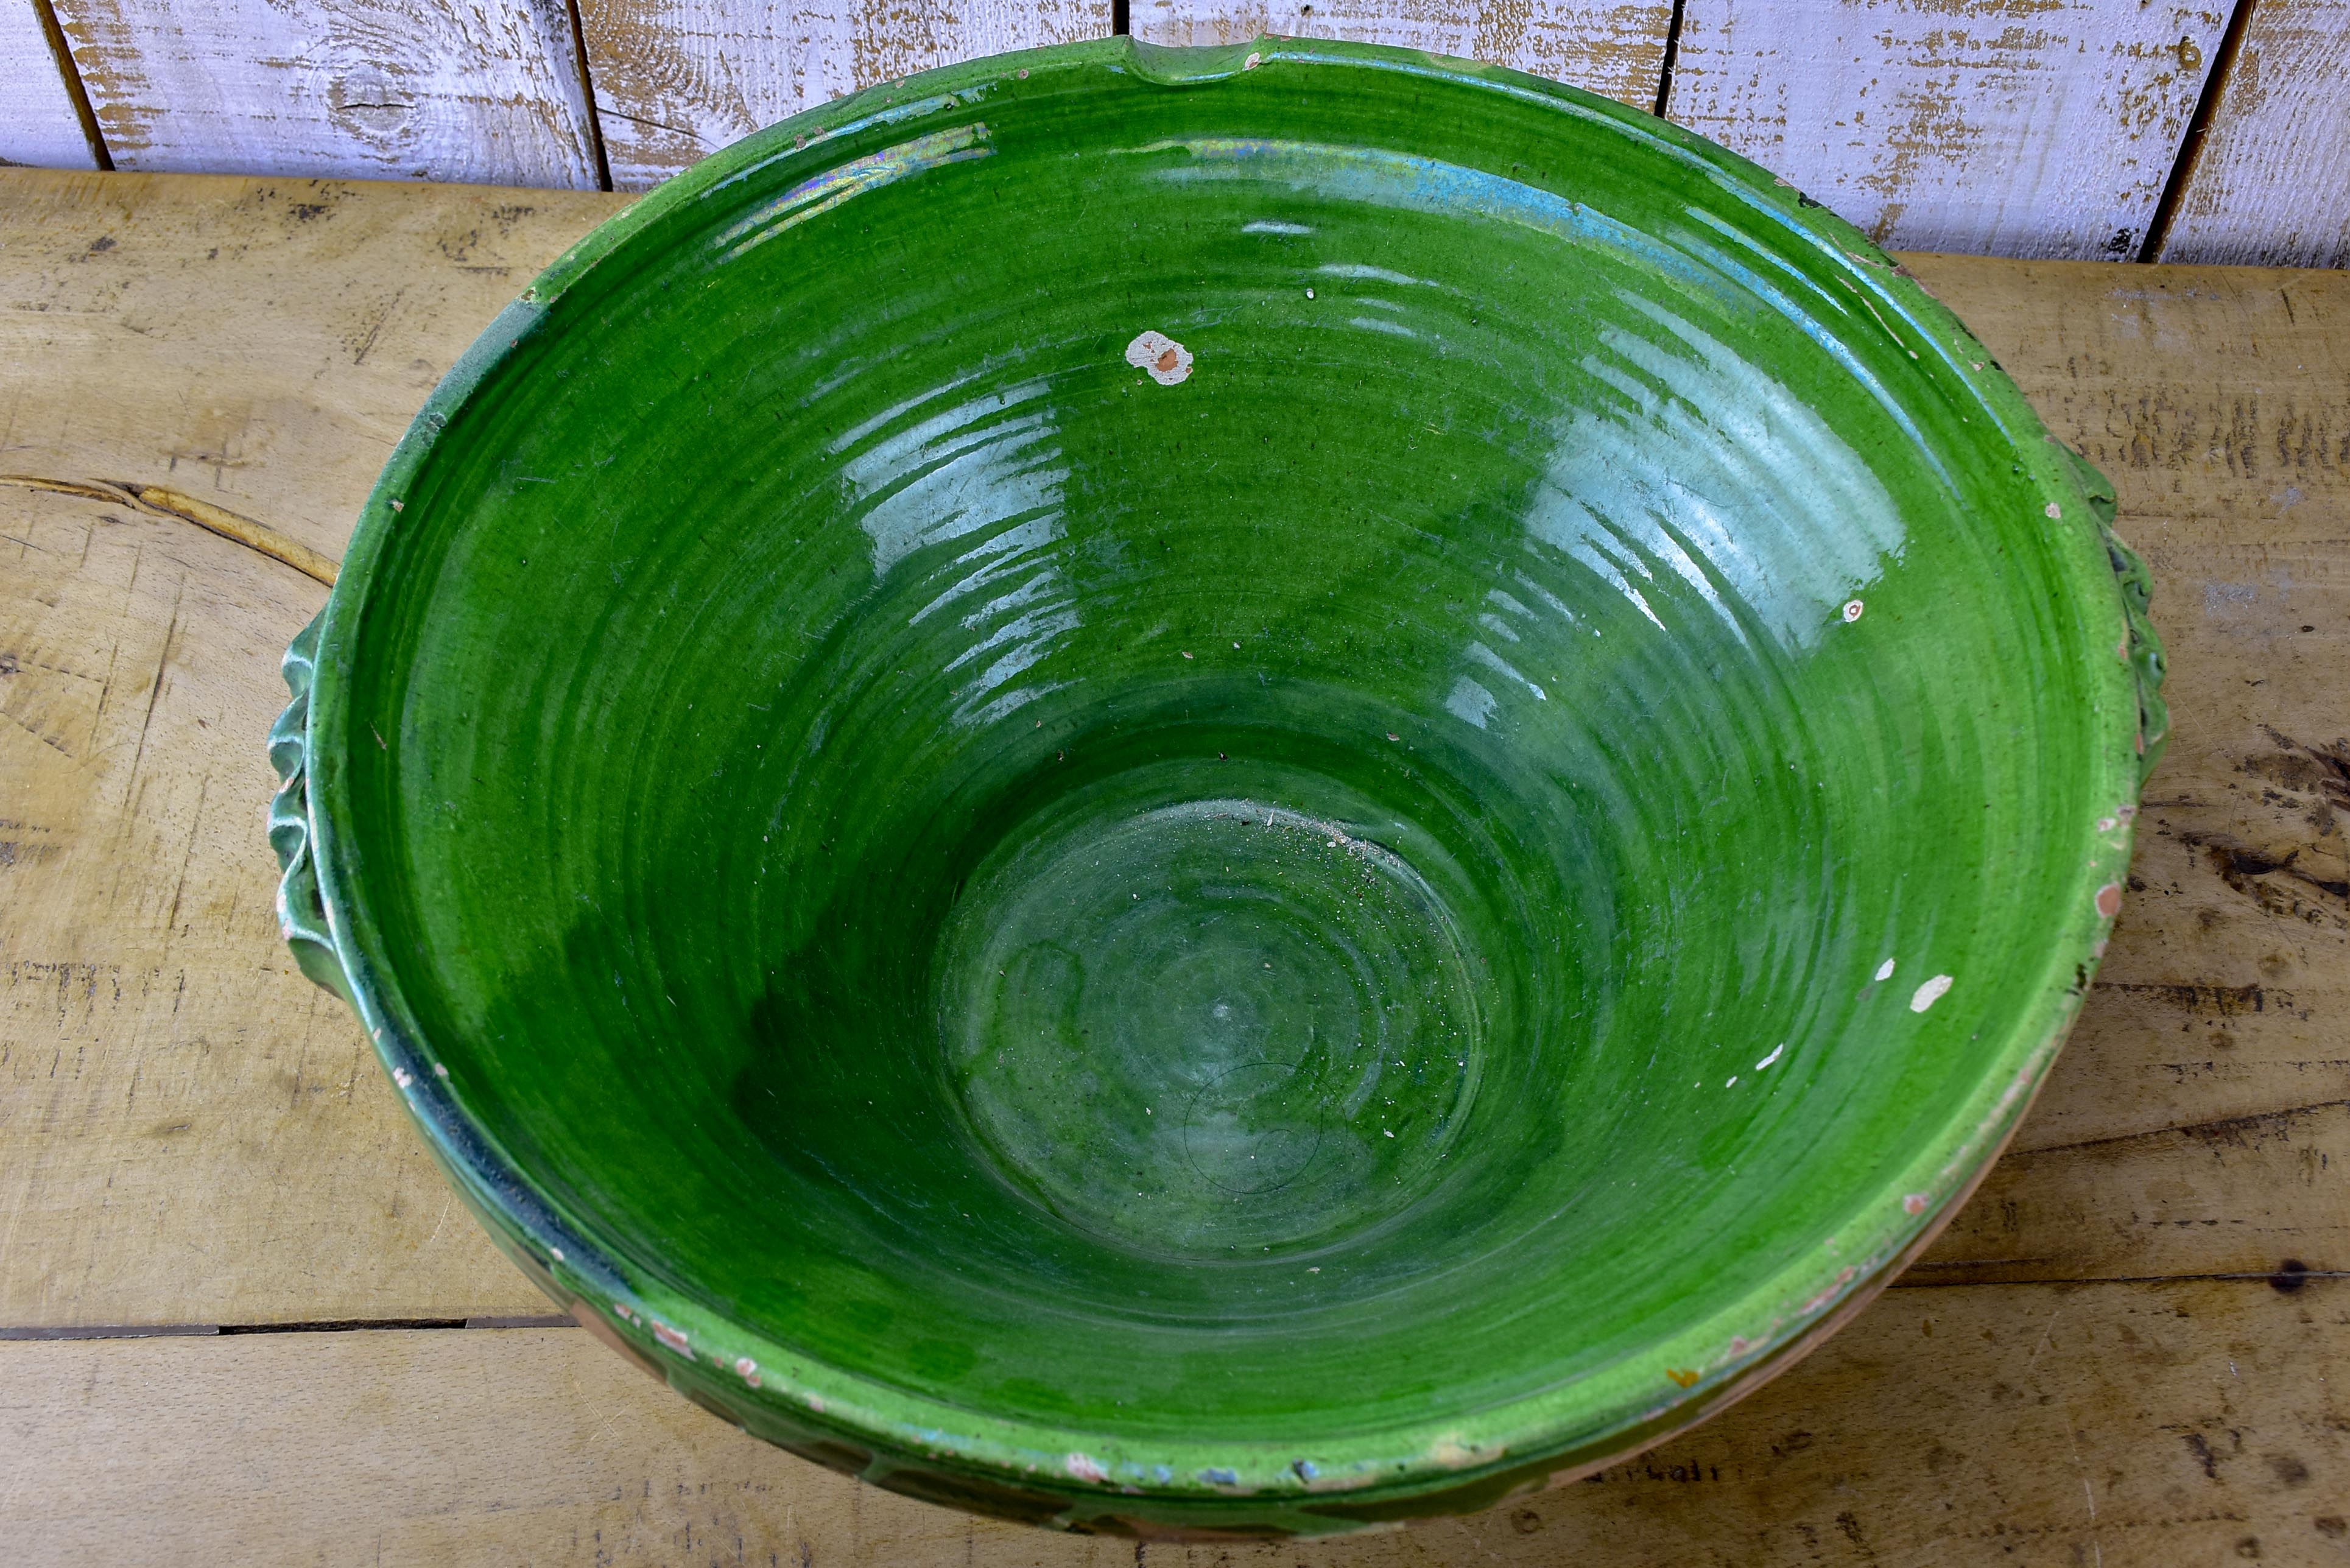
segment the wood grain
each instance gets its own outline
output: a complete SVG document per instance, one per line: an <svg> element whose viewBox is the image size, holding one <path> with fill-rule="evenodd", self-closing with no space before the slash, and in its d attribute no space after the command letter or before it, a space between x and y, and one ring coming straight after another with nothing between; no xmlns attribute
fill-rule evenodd
<svg viewBox="0 0 2350 1568"><path fill-rule="evenodd" d="M597 183L591 134L567 14L561 0L339 0L327 6L287 0L57 0L57 10L117 169L144 171L207 171L593 188Z"/></svg>
<svg viewBox="0 0 2350 1568"><path fill-rule="evenodd" d="M1466 5L1441 0L1144 0L1132 9L1132 32L1152 43L1170 45L1230 44L1270 34L1380 43L1503 65L1565 82L1647 109L1656 102L1672 10L1669 0L1501 0L1497 5Z"/></svg>
<svg viewBox="0 0 2350 1568"><path fill-rule="evenodd" d="M984 55L1108 35L1111 29L1110 0L795 0L776 6L748 0L580 0L580 19L615 189L643 190L757 129L837 96L915 71Z"/></svg>
<svg viewBox="0 0 2350 1568"><path fill-rule="evenodd" d="M1440 1564L1774 1565L1885 1563L2068 1564L2314 1563L2341 1561L2350 1487L2350 1283L2312 1281L2286 1293L2258 1282L1965 1288L1888 1294L1805 1364L1701 1428L1594 1479L1466 1518L1323 1543L1188 1547L1068 1537L973 1519L871 1489L771 1450L645 1378L577 1329L356 1333L0 1344L0 1532L18 1560L53 1566L124 1563L681 1563L1063 1568L1433 1568Z"/></svg>
<svg viewBox="0 0 2350 1568"><path fill-rule="evenodd" d="M13 0L0 6L0 162L60 169L91 169L97 165L39 16L28 0Z"/></svg>
<svg viewBox="0 0 2350 1568"><path fill-rule="evenodd" d="M2296 548L2341 539L2350 527L2350 407L2345 407L2344 343L2350 340L2350 280L2338 273L2177 266L2033 265L1992 268L1960 257L1908 257L1918 276L1981 337L2051 425L2117 483L2125 533L2143 545Z"/></svg>
<svg viewBox="0 0 2350 1568"><path fill-rule="evenodd" d="M257 740L281 701L274 662L322 590L294 569L180 521L84 494L0 488L0 1328L504 1316L546 1310L444 1193L352 1023L291 971L266 909L275 877L258 825L271 781ZM2158 564L2156 617L2172 648L2177 740L2157 780L2133 891L2090 1006L2011 1156L1912 1280L2055 1280L2345 1269L2345 1184L2309 1177L2345 1151L2350 899L2336 890L2349 747L2339 672L2350 658L2350 275L1909 257L1911 268L1965 315L2055 422L2120 483L2126 529ZM13 472L165 486L255 519L329 556L407 415L483 323L567 242L623 203L613 196L374 184L0 172L0 441Z"/></svg>
<svg viewBox="0 0 2350 1568"><path fill-rule="evenodd" d="M1733 148L1791 181L1890 247L2032 257L2133 256L2161 195L2228 16L2219 0L2149 0L2132 5L2054 0L1687 0L1669 103L1669 117Z"/></svg>
<svg viewBox="0 0 2350 1568"><path fill-rule="evenodd" d="M1908 1286L2061 1279L2147 1279L2209 1274L2254 1279L2276 1276L2289 1263L2298 1272L2350 1272L2350 1105L2335 1104L2006 1155L1951 1225L1903 1278Z"/></svg>
<svg viewBox="0 0 2350 1568"><path fill-rule="evenodd" d="M2223 84L2206 139L2193 162L2159 260L2327 267L2350 266L2350 0L2245 0L2251 6L2238 55Z"/></svg>
<svg viewBox="0 0 2350 1568"><path fill-rule="evenodd" d="M294 971L275 934L274 866L258 836L274 780L259 742L285 699L276 669L286 638L323 602L324 587L291 567L166 514L82 496L0 483L0 1324L418 1317L546 1310L457 1205L400 1117L357 1027ZM253 518L335 556L378 466L438 376L506 298L620 199L469 189L454 200L411 187L218 178L8 174L0 196L0 472L161 485Z"/></svg>
<svg viewBox="0 0 2350 1568"><path fill-rule="evenodd" d="M259 520L336 557L378 469L439 376L494 314L570 242L629 202L603 193L484 189L426 190L368 182L221 177L60 174L0 171L0 471L160 483Z"/></svg>

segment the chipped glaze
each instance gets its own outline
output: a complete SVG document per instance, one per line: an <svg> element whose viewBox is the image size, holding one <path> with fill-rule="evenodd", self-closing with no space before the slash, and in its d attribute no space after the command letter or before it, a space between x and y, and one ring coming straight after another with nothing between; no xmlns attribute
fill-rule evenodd
<svg viewBox="0 0 2350 1568"><path fill-rule="evenodd" d="M1950 991L1954 982L1954 977L1948 974L1937 974L1918 986L1912 995L1909 1004L1910 1012L1922 1014Z"/></svg>
<svg viewBox="0 0 2350 1568"><path fill-rule="evenodd" d="M722 152L592 234L511 306L434 395L379 482L327 610L287 654L294 702L273 735L281 922L306 972L354 1002L442 1166L508 1255L608 1344L763 1438L909 1494L1089 1532L1322 1533L1482 1505L1658 1440L1770 1375L1851 1312L1976 1179L2046 1071L2120 900L2137 791L2165 732L2143 567L2111 534L2111 488L2045 433L1966 331L1848 228L1752 167L1647 116L1508 72L1323 42L1180 52L1118 39L951 68L839 101ZM1892 951L1931 979L1896 992Z"/></svg>
<svg viewBox="0 0 2350 1568"><path fill-rule="evenodd" d="M1144 370L1152 380L1162 386L1179 385L1190 376L1193 363L1192 357L1184 346L1155 329L1139 334L1127 347L1125 357L1128 363Z"/></svg>

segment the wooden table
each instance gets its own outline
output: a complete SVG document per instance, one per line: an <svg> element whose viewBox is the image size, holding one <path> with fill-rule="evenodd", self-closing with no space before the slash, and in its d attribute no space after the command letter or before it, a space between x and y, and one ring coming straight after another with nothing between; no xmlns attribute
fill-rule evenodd
<svg viewBox="0 0 2350 1568"><path fill-rule="evenodd" d="M1927 1258L1823 1352L1717 1421L1593 1480L1462 1520L1313 1547L1188 1549L1051 1536L897 1499L768 1449L652 1384L562 1319L491 1249L430 1167L353 1021L298 976L275 933L262 736L283 701L277 656L325 594L315 579L200 521L337 556L372 474L440 372L533 272L625 199L588 193L0 170L0 1559L9 1563L2350 1563L2350 275L1911 257L1908 264L1989 342L2052 423L2118 482L2124 527L2156 569L2177 737L2153 785L2122 923L2079 1028L2012 1151Z"/></svg>

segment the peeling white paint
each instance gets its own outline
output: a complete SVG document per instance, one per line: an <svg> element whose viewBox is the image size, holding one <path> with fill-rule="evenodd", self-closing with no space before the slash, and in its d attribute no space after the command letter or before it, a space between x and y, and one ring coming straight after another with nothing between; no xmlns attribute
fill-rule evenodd
<svg viewBox="0 0 2350 1568"><path fill-rule="evenodd" d="M91 170L97 165L34 7L21 5L0 9L0 159L34 167Z"/></svg>
<svg viewBox="0 0 2350 1568"><path fill-rule="evenodd" d="M643 191L746 134L860 88L899 82L910 72L993 54L1105 36L1110 29L1107 0L1039 5L983 5L964 6L749 5L721 0L646 0L636 5L586 5L578 7L613 183L620 191ZM571 57L567 35L560 58L567 69Z"/></svg>
<svg viewBox="0 0 2350 1568"><path fill-rule="evenodd" d="M1130 14L1135 36L1160 46L1247 45L1261 36L1348 39L1420 50L1431 56L1483 60L1567 82L1645 109L1653 103L1672 12L1669 0L1531 0L1507 6L1438 5L1396 0L1136 0Z"/></svg>
<svg viewBox="0 0 2350 1568"><path fill-rule="evenodd" d="M251 174L438 181L593 190L597 184L588 108L564 8L522 5L476 6L377 1L307 6L258 0L204 5L172 0L133 6L68 0L57 7L117 169L143 171L235 171Z"/></svg>
<svg viewBox="0 0 2350 1568"><path fill-rule="evenodd" d="M2204 143L2192 164L2160 261L2338 268L2350 259L2350 115L2344 114L2341 84L2350 80L2350 0L2299 0L2299 4L2252 5ZM2288 485L2286 494L2298 501L2299 490Z"/></svg>
<svg viewBox="0 0 2350 1568"><path fill-rule="evenodd" d="M1887 246L2022 256L2127 257L2144 236L2226 26L2227 8L2166 0L2127 5L2062 0L2024 7L1877 4L1872 0L1690 0L1679 37L1667 114L1777 171Z"/></svg>

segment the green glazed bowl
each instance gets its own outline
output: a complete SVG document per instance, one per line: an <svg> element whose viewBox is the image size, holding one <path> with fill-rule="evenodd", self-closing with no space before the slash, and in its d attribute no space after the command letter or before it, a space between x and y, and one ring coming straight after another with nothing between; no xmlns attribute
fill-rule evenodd
<svg viewBox="0 0 2350 1568"><path fill-rule="evenodd" d="M354 1004L439 1160L497 1240L556 1301L693 1399L787 1449L912 1495L1083 1531L1315 1534L1483 1504L1657 1441L1783 1366L1919 1246L1994 1157L2056 1053L2118 906L2136 800L2164 730L2142 570L2108 532L2110 490L2046 432L1978 342L1857 233L1761 170L1645 114L1518 74L1390 50L1288 40L1191 53L1110 40L966 65L886 85L760 132L591 234L504 312L436 392L382 473L327 608L288 655L296 701L274 736L285 929L306 971Z"/></svg>

